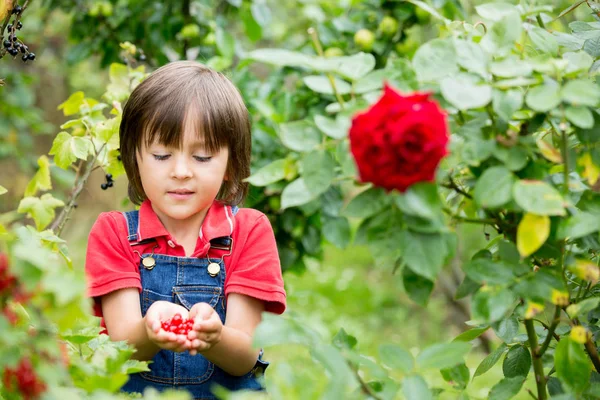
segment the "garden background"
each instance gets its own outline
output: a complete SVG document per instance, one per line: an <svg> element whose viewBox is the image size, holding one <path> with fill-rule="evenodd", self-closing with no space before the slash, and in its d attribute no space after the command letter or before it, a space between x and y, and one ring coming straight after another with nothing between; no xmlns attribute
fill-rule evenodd
<svg viewBox="0 0 600 400"><path fill-rule="evenodd" d="M127 375L144 367L128 360L129 348L97 338L96 321L86 317L83 270L87 234L100 211L129 209L127 184L118 156L118 122L120 106L146 73L174 59L195 59L227 74L240 89L253 117L253 186L246 205L266 212L275 228L288 296L288 310L283 318L267 317L257 334L257 344L264 346L270 365L265 380L272 399L406 398L411 399L600 398L598 353L594 354L599 314L597 293L600 208L597 193L600 90L595 80L600 52L600 4L590 1L527 0L496 3L464 0L398 1L376 0L314 0L279 2L267 0L99 1L36 0L18 3L24 11L10 14L18 4L0 0L0 35L23 50L14 58L3 45L0 71L0 186L0 251L10 254L10 268L30 297L0 291L0 333L0 369L14 368L24 356L32 360L36 374L47 385L40 398L114 398ZM378 101L385 81L403 93L427 90L449 114L450 152L439 167L435 183L417 184L404 193L388 192L360 181L347 136L353 116ZM0 387L0 398L22 398L20 391L6 384ZM103 190L107 172L114 176L114 186ZM256 398L254 394L221 395L225 398ZM172 393L161 398L180 398L185 395Z"/></svg>

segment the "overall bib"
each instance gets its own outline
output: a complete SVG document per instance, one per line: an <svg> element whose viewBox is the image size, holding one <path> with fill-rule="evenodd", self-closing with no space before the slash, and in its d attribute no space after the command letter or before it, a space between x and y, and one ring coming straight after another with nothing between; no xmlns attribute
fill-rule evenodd
<svg viewBox="0 0 600 400"><path fill-rule="evenodd" d="M220 271L213 277L207 270L209 263L208 256L204 258L182 257L144 253L142 257L152 256L156 262L152 268L147 268L140 262L139 270L141 278L142 290L140 297L142 317L154 301L162 300L181 305L189 310L195 303L204 302L210 304L217 312L223 323L225 323L225 306L224 285L226 274L224 259L211 259L210 263L219 263ZM150 371L133 374L121 390L125 392L143 392L146 387L151 386L160 391L171 388L184 389L190 392L195 399L216 399L211 390L211 386L217 384L229 390L264 390L257 378L265 370L269 363L262 361L262 351L254 368L246 375L239 377L230 375L199 354L192 356L187 352L177 353L166 350L160 350L149 365ZM129 242L134 247L138 242L139 211L131 211L123 213L127 221ZM225 250L230 250L232 245L232 237L224 237L211 240L211 248ZM233 216L238 212L238 207L232 207Z"/></svg>

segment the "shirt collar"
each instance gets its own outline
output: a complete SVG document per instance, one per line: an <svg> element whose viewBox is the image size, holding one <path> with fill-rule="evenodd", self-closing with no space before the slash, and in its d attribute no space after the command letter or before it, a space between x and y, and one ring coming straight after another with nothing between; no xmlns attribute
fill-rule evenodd
<svg viewBox="0 0 600 400"><path fill-rule="evenodd" d="M215 200L210 207L204 220L199 235L200 238L208 242L214 238L231 236L234 228L234 219L231 207ZM150 200L146 199L140 206L139 215L139 241L146 239L170 235L154 211L151 204Z"/></svg>

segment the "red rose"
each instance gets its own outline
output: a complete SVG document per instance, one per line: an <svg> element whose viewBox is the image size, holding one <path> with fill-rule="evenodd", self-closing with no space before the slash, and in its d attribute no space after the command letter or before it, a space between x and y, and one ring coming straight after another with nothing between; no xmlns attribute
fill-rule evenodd
<svg viewBox="0 0 600 400"><path fill-rule="evenodd" d="M414 183L434 180L436 169L441 159L446 155L449 136L445 113L435 101L429 99L429 93L414 93L405 97L386 84L383 96L368 111L355 115L349 133L350 149L355 159L362 182L370 182L389 191L396 189L403 192Z"/></svg>

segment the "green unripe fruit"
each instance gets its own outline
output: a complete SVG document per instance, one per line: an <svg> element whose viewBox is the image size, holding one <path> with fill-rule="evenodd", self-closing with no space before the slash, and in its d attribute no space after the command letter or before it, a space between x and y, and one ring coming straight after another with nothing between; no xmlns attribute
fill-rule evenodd
<svg viewBox="0 0 600 400"><path fill-rule="evenodd" d="M372 49L375 38L374 33L367 29L363 28L356 32L354 36L354 41L357 46L361 49L366 51L370 51Z"/></svg>
<svg viewBox="0 0 600 400"><path fill-rule="evenodd" d="M200 28L198 25L194 24L188 24L184 26L180 32L180 37L183 39L191 39L196 38L200 36Z"/></svg>
<svg viewBox="0 0 600 400"><path fill-rule="evenodd" d="M378 28L381 33L385 36L393 36L398 30L399 25L397 20L394 18L390 16L385 16L381 21Z"/></svg>
<svg viewBox="0 0 600 400"><path fill-rule="evenodd" d="M202 41L204 45L211 46L215 45L216 41L216 38L214 32L210 32L204 37L203 41Z"/></svg>
<svg viewBox="0 0 600 400"><path fill-rule="evenodd" d="M331 48L327 48L324 52L324 56L329 58L332 57L340 57L344 56L344 54L343 50L337 47L329 47Z"/></svg>
<svg viewBox="0 0 600 400"><path fill-rule="evenodd" d="M415 17L416 15L418 21L423 24L429 22L431 17L430 13L419 7L415 7Z"/></svg>
<svg viewBox="0 0 600 400"><path fill-rule="evenodd" d="M102 2L101 5L101 11L102 15L106 17L110 17L113 13L113 5L109 2Z"/></svg>

